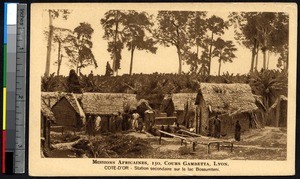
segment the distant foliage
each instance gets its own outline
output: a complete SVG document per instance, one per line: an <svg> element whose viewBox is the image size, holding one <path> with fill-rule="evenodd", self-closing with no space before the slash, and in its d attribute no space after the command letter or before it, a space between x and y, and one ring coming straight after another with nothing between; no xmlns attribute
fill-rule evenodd
<svg viewBox="0 0 300 179"><path fill-rule="evenodd" d="M76 70L71 69L73 70L70 70L69 76L67 78L67 87L66 92L79 93L81 93L82 92L81 87L79 81L79 79L75 71Z"/></svg>
<svg viewBox="0 0 300 179"><path fill-rule="evenodd" d="M180 75L176 74L161 74L157 73L151 74L138 74L118 76L102 76L98 75L94 76L91 75L87 76L85 75L77 76L74 70L68 77L58 76L51 76L48 78L42 77L42 91L52 91L71 92L75 93L86 92L115 93L126 93L137 94L137 99L144 99L148 100L151 107L158 109L165 94L178 93L197 93L199 88L199 83L203 82L206 83L250 83L254 93L258 95L262 94L259 90L260 85L257 83L265 83L265 81L259 81L261 74L244 75L224 73L220 76L208 76L192 74L184 74ZM279 94L287 94L286 82ZM270 71L270 73L276 76L283 73L279 71Z"/></svg>

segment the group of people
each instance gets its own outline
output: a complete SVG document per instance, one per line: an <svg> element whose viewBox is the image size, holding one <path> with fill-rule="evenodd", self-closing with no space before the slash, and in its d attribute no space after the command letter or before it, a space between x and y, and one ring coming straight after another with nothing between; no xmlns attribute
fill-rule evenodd
<svg viewBox="0 0 300 179"><path fill-rule="evenodd" d="M215 138L220 138L221 136L221 121L218 115L217 114L215 119L213 119L212 123L213 127L210 135L214 137ZM239 120L237 120L235 124L235 130L234 137L236 141L240 141L241 137L241 126L239 122Z"/></svg>
<svg viewBox="0 0 300 179"><path fill-rule="evenodd" d="M130 113L129 111L125 111L124 115L120 112L111 115L109 119L104 121L99 115L97 116L88 115L87 120L85 126L86 134L90 136L95 136L97 132L98 133L106 132L108 131L113 133L118 132L130 130L134 130L140 132L144 129L144 123L145 123L142 117L136 112Z"/></svg>

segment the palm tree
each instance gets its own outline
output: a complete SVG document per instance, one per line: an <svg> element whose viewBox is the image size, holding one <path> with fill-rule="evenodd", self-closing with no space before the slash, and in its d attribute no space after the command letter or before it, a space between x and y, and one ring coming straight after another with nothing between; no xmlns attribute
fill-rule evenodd
<svg viewBox="0 0 300 179"><path fill-rule="evenodd" d="M263 103L266 109L267 109L266 114L266 118L268 119L269 114L269 110L272 105L279 96L283 94L287 96L287 93L288 75L286 71L264 70L260 71L262 72L256 72L251 73L250 78L250 85L254 93L254 94L261 95L263 98Z"/></svg>
<svg viewBox="0 0 300 179"><path fill-rule="evenodd" d="M215 49L212 52L212 57L218 57L218 58L219 65L218 76L220 76L221 66L222 61L223 63L228 62L232 62L232 59L236 57L234 53L234 52L238 50L235 47L235 46L232 41L224 41L223 39L219 38L214 42Z"/></svg>

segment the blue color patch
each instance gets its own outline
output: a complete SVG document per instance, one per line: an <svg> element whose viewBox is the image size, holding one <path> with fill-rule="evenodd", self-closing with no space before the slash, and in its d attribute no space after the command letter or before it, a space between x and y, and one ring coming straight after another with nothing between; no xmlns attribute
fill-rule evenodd
<svg viewBox="0 0 300 179"><path fill-rule="evenodd" d="M7 7L8 3L4 3L4 44L7 44Z"/></svg>

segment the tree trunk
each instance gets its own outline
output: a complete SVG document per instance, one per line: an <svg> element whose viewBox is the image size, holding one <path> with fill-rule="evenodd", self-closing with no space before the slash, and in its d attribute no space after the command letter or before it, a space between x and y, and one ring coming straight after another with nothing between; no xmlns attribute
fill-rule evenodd
<svg viewBox="0 0 300 179"><path fill-rule="evenodd" d="M182 64L181 53L179 48L177 45L177 50L179 62L179 65L178 74L181 74L182 72Z"/></svg>
<svg viewBox="0 0 300 179"><path fill-rule="evenodd" d="M259 48L259 44L257 44L256 49L256 54L255 67L256 72L257 70L258 64L258 60Z"/></svg>
<svg viewBox="0 0 300 179"><path fill-rule="evenodd" d="M130 68L130 73L128 74L132 75L133 61L133 57L135 48L132 46L131 49L131 55Z"/></svg>
<svg viewBox="0 0 300 179"><path fill-rule="evenodd" d="M117 75L118 71L117 73L118 70L116 66L117 56L117 51L116 47L117 49L116 45L117 47L116 41L117 43L118 28L119 23L118 20L118 11L116 11L115 20L115 28L116 26L115 30L114 43L114 53L113 68L113 75Z"/></svg>
<svg viewBox="0 0 300 179"><path fill-rule="evenodd" d="M214 35L212 31L211 40L209 52L209 60L208 71L208 75L210 75L211 69L211 63L212 51L213 39L213 35Z"/></svg>
<svg viewBox="0 0 300 179"><path fill-rule="evenodd" d="M267 44L266 40L264 40L263 47L262 46L263 58L263 69L266 69L267 55L266 57L267 49Z"/></svg>
<svg viewBox="0 0 300 179"><path fill-rule="evenodd" d="M78 74L79 70L79 61L77 61L76 68L76 73L78 76L79 72Z"/></svg>
<svg viewBox="0 0 300 179"><path fill-rule="evenodd" d="M221 66L221 59L219 59L219 63L218 76L220 76Z"/></svg>
<svg viewBox="0 0 300 179"><path fill-rule="evenodd" d="M46 62L46 66L44 75L47 77L49 76L50 72L50 67L51 51L52 42L53 34L53 30L52 19L51 12L52 11L48 10L49 16L49 32L48 36L47 51Z"/></svg>
<svg viewBox="0 0 300 179"><path fill-rule="evenodd" d="M59 76L60 67L61 63L61 53L60 55L61 51L61 42L58 38L58 55L57 64L58 62L57 76Z"/></svg>
<svg viewBox="0 0 300 179"><path fill-rule="evenodd" d="M256 44L257 42L256 39L252 50L251 66L250 69L250 73L253 72L254 66L255 57L256 51L256 47L257 45Z"/></svg>
<svg viewBox="0 0 300 179"><path fill-rule="evenodd" d="M268 50L267 55L268 55L267 64L267 69L269 69L269 61L270 55Z"/></svg>
<svg viewBox="0 0 300 179"><path fill-rule="evenodd" d="M60 56L60 62L59 60L58 65L57 76L59 76L60 72L61 63L62 61L63 55Z"/></svg>

